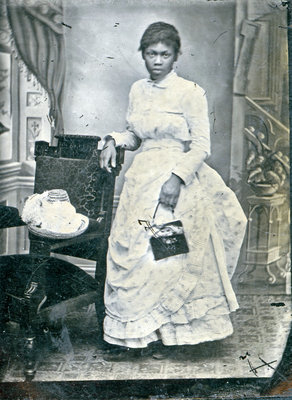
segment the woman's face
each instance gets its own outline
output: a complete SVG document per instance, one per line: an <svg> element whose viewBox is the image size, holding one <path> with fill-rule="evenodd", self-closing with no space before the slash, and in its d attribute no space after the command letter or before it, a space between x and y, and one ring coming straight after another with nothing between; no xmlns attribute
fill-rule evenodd
<svg viewBox="0 0 292 400"><path fill-rule="evenodd" d="M169 46L161 42L148 46L145 50L143 56L147 70L150 74L152 80L160 80L166 76L172 69L173 65L177 58L177 56L172 46Z"/></svg>

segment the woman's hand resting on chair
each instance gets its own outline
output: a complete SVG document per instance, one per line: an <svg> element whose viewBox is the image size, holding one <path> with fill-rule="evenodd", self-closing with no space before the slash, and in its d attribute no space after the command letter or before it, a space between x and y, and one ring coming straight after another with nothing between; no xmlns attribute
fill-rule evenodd
<svg viewBox="0 0 292 400"><path fill-rule="evenodd" d="M100 155L100 167L105 169L109 172L111 172L111 167L115 168L116 166L116 157L117 153L115 147L115 141L113 138L109 137L106 141Z"/></svg>

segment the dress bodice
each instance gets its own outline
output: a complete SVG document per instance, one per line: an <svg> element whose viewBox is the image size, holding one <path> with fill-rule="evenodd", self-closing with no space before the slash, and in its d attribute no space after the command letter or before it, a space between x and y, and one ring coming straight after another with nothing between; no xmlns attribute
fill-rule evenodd
<svg viewBox="0 0 292 400"><path fill-rule="evenodd" d="M197 169L202 162L210 153L209 118L207 101L204 90L200 86L193 82L177 76L177 74L172 70L164 79L158 82L150 79L142 79L134 83L131 88L129 96L129 105L127 115L127 130L123 132L112 132L111 134L116 141L116 145L129 150L134 150L144 141L148 139L153 139L157 141L165 140L176 141L181 143L190 142L190 151L186 152L178 161L177 165L173 172L179 176L187 184L191 182Z"/></svg>
<svg viewBox="0 0 292 400"><path fill-rule="evenodd" d="M127 125L128 129L134 132L142 140L148 138L155 139L172 138L184 141L191 140L190 128L185 114L184 103L184 97L187 85L181 86L181 83L189 82L179 78L175 73L171 73L163 82L159 84L149 79L144 79L137 82L133 85L130 94L130 99L127 117Z"/></svg>

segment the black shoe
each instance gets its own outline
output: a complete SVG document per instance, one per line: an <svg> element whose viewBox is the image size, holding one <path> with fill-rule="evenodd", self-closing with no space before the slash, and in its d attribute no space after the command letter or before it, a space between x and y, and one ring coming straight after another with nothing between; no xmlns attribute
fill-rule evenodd
<svg viewBox="0 0 292 400"><path fill-rule="evenodd" d="M106 352L106 351L110 352L113 348L114 346L110 344L102 339L99 339L97 342L96 346L98 350L101 350ZM116 346L119 347L120 349L120 346Z"/></svg>
<svg viewBox="0 0 292 400"><path fill-rule="evenodd" d="M153 359L159 360L170 359L173 355L175 351L177 346L169 346L159 345L161 346L157 346L156 349L153 349L152 356Z"/></svg>

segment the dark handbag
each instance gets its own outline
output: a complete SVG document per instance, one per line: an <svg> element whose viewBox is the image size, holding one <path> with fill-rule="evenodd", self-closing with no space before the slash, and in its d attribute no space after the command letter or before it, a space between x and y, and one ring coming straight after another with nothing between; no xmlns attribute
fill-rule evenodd
<svg viewBox="0 0 292 400"><path fill-rule="evenodd" d="M186 240L182 223L180 220L170 222L159 225L154 224L152 225L148 224L148 228L153 233L150 239L150 243L155 260L158 260L177 255L182 254L190 252L189 251L188 245ZM158 203L153 216L153 222L155 217L158 207L160 203Z"/></svg>

